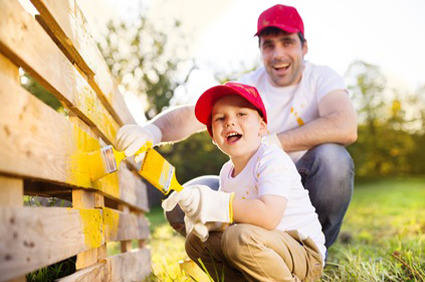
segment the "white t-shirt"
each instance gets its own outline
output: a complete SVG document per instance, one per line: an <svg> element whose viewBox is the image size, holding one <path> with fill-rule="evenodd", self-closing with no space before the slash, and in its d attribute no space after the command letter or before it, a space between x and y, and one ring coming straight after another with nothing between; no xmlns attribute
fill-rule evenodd
<svg viewBox="0 0 425 282"><path fill-rule="evenodd" d="M311 203L308 192L302 185L300 176L289 156L285 152L274 145L269 145L262 143L257 151L244 168L236 177L232 177L233 165L230 160L223 165L220 174L220 186L219 190L227 192L235 192L235 199L255 199L262 195L275 195L283 197L287 199L287 206L283 216L276 229L282 231L297 230L301 235L311 237L318 247L324 259L326 248L324 244L325 240L319 220L314 208Z"/></svg>
<svg viewBox="0 0 425 282"><path fill-rule="evenodd" d="M305 61L305 65L300 83L296 85L285 87L275 87L271 85L268 79L268 74L263 66L252 72L243 75L238 81L245 84L255 86L261 96L267 112L268 124L268 129L270 133L278 133L299 127L319 117L318 102L327 94L334 90L343 89L348 94L343 78L329 67L316 65ZM306 150L288 153L295 163L304 155Z"/></svg>

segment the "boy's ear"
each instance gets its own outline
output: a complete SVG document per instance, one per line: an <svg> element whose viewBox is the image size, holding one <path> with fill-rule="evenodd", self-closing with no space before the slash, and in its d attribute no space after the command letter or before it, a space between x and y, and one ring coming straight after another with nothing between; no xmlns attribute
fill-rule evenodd
<svg viewBox="0 0 425 282"><path fill-rule="evenodd" d="M262 136L266 135L268 131L267 128L267 123L262 119L261 118L260 125L259 135Z"/></svg>
<svg viewBox="0 0 425 282"><path fill-rule="evenodd" d="M215 145L217 145L214 139L214 137L212 137L212 143Z"/></svg>

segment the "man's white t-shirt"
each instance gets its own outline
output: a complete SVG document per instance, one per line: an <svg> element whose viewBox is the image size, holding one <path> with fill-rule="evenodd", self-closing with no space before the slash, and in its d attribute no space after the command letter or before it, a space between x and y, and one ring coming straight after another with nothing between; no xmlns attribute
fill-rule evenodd
<svg viewBox="0 0 425 282"><path fill-rule="evenodd" d="M296 85L285 87L275 87L271 85L268 79L268 74L263 66L252 72L243 75L238 81L245 84L255 86L261 96L267 112L268 126L269 133L278 133L299 127L319 117L318 104L321 99L327 94L335 90L346 90L347 95L346 86L342 77L330 68L326 66L315 65L305 61L305 65L300 83ZM289 153L292 160L296 162L304 155L306 151L298 151Z"/></svg>
<svg viewBox="0 0 425 282"><path fill-rule="evenodd" d="M269 145L262 143L257 151L244 168L236 177L232 177L233 165L230 160L224 164L220 173L220 186L219 190L227 192L235 192L235 199L255 199L263 195L274 195L284 197L287 201L286 209L282 218L276 229L282 231L297 230L303 236L309 236L317 245L324 259L325 257L326 248L324 244L325 240L319 220L314 208L311 203L308 192L302 185L300 176L294 164L286 153L275 145Z"/></svg>

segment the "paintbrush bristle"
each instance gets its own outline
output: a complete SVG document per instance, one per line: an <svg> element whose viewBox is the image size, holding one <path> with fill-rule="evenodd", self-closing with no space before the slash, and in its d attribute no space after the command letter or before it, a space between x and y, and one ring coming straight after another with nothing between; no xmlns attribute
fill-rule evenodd
<svg viewBox="0 0 425 282"><path fill-rule="evenodd" d="M89 153L87 158L89 165L90 175L91 181L94 181L105 176L106 175L115 171L118 169L117 163L115 158L114 153L113 147L110 145Z"/></svg>
<svg viewBox="0 0 425 282"><path fill-rule="evenodd" d="M150 148L146 153L142 166L139 172L144 178L163 193L166 194L170 191L170 187L175 177L175 168L167 161L156 151Z"/></svg>

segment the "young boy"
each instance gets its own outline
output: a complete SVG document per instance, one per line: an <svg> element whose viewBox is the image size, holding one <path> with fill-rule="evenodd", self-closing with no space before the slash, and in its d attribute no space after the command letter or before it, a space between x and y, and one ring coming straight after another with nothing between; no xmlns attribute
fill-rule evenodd
<svg viewBox="0 0 425 282"><path fill-rule="evenodd" d="M308 191L303 188L300 177L294 164L286 153L273 145L270 146L260 141L267 132L267 115L260 95L254 87L238 83L228 83L208 89L199 99L195 108L195 114L198 120L206 125L214 143L231 158L223 167L220 173L220 191L214 191L203 185L188 186L179 193L174 193L162 203L165 210L171 210L178 203L186 215L185 220L187 228L186 250L190 258L197 263L200 258L210 274L214 277L216 272L220 280L223 274L225 281L293 281L318 279L322 273L326 249L324 245L325 241L318 218L308 196ZM223 230L218 229L213 222L234 223Z"/></svg>

